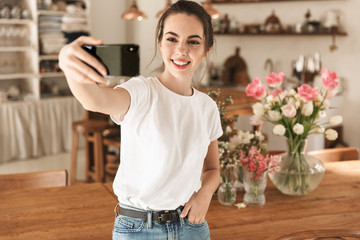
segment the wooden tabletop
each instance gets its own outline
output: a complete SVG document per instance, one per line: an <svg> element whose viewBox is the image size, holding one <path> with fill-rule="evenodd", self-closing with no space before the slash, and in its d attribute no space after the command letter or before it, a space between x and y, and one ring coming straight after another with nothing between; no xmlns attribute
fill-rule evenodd
<svg viewBox="0 0 360 240"><path fill-rule="evenodd" d="M53 239L62 240L76 239L79 240L100 239L108 240L112 238L112 232L114 220L114 212L113 210L117 203L116 199L112 195L109 190L99 183L81 184L66 187L35 189L24 191L8 191L0 192L0 239L3 240L26 240L49 240Z"/></svg>
<svg viewBox="0 0 360 240"><path fill-rule="evenodd" d="M326 163L326 173L323 180L317 189L305 196L301 197L295 197L283 195L269 182L265 193L266 199L266 204L261 207L248 207L240 209L233 207L222 206L216 198L213 199L206 217L209 225L212 240L237 240L241 239L252 240L277 239L284 235L306 231L343 229L350 230L360 230L360 160L348 161ZM236 203L243 202L243 194L238 194ZM292 238L295 239L306 239L304 238Z"/></svg>
<svg viewBox="0 0 360 240"><path fill-rule="evenodd" d="M294 197L283 195L269 182L265 193L266 197L266 204L261 207L248 207L241 209L223 206L218 202L217 198L213 198L206 218L209 225L212 240L255 240L278 239L283 235L309 231L334 231L340 229L360 231L360 160L326 163L326 174L319 187L305 197ZM94 183L92 184L81 184L64 187L37 189L22 191L8 191L0 192L0 240L8 240L37 239L35 240L70 239L111 239L114 217L113 209L118 202L112 192L112 183ZM238 194L237 203L242 202L243 194ZM295 239L306 239L304 238L291 238Z"/></svg>

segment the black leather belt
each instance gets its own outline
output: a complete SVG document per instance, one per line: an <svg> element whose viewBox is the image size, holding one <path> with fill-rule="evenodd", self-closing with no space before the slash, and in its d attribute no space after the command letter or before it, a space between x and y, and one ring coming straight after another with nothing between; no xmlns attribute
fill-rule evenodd
<svg viewBox="0 0 360 240"><path fill-rule="evenodd" d="M162 225L173 222L179 220L179 215L177 211L178 210L166 210L164 211L153 212L152 215L152 221L155 221ZM118 214L130 217L137 218L145 220L147 220L147 212L138 211L129 209L124 209L126 208L119 207Z"/></svg>

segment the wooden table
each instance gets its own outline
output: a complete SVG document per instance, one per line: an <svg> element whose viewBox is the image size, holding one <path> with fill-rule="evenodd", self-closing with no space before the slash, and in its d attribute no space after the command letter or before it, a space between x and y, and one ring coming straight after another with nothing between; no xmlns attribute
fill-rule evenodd
<svg viewBox="0 0 360 240"><path fill-rule="evenodd" d="M317 189L306 196L300 197L294 197L283 195L269 182L265 193L266 199L266 204L261 207L247 207L240 210L239 208L222 206L215 197L212 201L206 218L209 224L212 240L237 240L241 239L252 240L276 239L287 234L313 230L334 229L339 229L356 230L360 232L360 160L349 161L326 163L326 173L323 180ZM243 194L239 194L236 203L243 202ZM305 239L303 238L293 238L296 239Z"/></svg>
<svg viewBox="0 0 360 240"><path fill-rule="evenodd" d="M114 208L117 202L109 190L100 183L94 183L92 184L79 184L66 187L36 189L24 191L10 191L0 192L0 239L3 240L52 240L50 239L65 240L75 239L79 240L100 239L108 240L112 238L112 232L114 220Z"/></svg>
<svg viewBox="0 0 360 240"><path fill-rule="evenodd" d="M318 188L306 196L302 197L292 197L283 195L269 182L266 192L266 204L261 207L248 207L240 209L220 205L217 199L213 198L206 218L210 228L211 240L257 240L276 239L286 234L304 231L327 229L344 229L360 231L360 160L348 161L327 163L325 177ZM113 210L117 202L116 198L112 193L112 183L95 183L91 184L81 184L65 187L29 190L25 191L10 191L0 192L0 240L13 240L32 239L36 240L69 239L111 239L114 217ZM242 194L238 194L238 202L242 202Z"/></svg>

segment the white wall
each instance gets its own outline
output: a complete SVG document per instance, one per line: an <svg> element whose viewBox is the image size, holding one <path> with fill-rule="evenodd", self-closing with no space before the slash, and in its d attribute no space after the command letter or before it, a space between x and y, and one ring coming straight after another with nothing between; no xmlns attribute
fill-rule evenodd
<svg viewBox="0 0 360 240"><path fill-rule="evenodd" d="M329 10L338 10L341 16L341 23L349 36L337 38L338 51L330 52L329 47L331 43L331 38L327 36L287 36L283 37L273 36L216 36L217 45L213 59L214 64L221 65L227 57L233 54L236 46L241 47L241 55L247 63L250 77L259 77L263 79L266 74L264 63L267 58L271 58L275 62L276 71L282 71L289 76L291 72L291 61L296 60L301 53L306 55L320 52L323 66L337 72L344 80L345 89L337 111L344 117L344 131L345 141L352 146L360 147L360 129L357 125L357 119L360 119L360 95L357 91L360 87L360 81L357 69L360 58L360 17L358 13L360 6L360 0L325 0L321 1L306 1L234 4L214 5L222 12L234 16L242 23L262 23L274 8L283 24L292 24L303 20L306 12L309 8L313 16L321 20ZM148 19L140 22L126 22L120 18L124 8L124 1L114 0L92 0L92 15L97 22L93 26L93 32L95 36L103 37L110 41L115 41L118 37L121 42L130 42L139 44L141 49L141 74L148 75L158 64L153 64L150 69L145 69L154 54L154 42L157 20L155 16L158 11L165 6L166 0L137 0L138 7L148 15ZM125 8L130 7L131 0L126 0Z"/></svg>

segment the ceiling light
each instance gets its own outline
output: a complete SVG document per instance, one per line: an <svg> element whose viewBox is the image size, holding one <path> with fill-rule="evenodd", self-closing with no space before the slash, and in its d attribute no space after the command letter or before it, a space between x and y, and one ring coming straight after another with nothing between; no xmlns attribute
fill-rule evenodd
<svg viewBox="0 0 360 240"><path fill-rule="evenodd" d="M122 18L126 20L138 20L140 21L147 18L147 15L143 12L138 9L136 2L136 0L133 0L133 2L131 6L128 10L123 13Z"/></svg>
<svg viewBox="0 0 360 240"><path fill-rule="evenodd" d="M160 10L156 15L157 18L160 18L166 11L166 10L170 8L172 4L171 0L168 0L166 5L164 9Z"/></svg>
<svg viewBox="0 0 360 240"><path fill-rule="evenodd" d="M214 19L216 19L220 17L221 15L221 13L216 9L212 6L211 0L206 0L203 4L204 9L205 9L210 16Z"/></svg>

